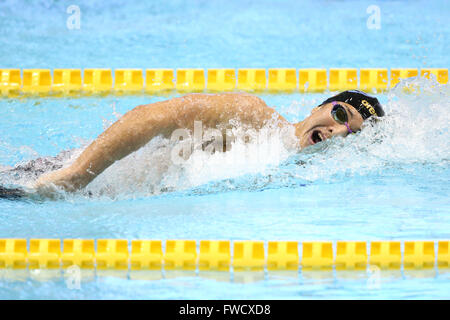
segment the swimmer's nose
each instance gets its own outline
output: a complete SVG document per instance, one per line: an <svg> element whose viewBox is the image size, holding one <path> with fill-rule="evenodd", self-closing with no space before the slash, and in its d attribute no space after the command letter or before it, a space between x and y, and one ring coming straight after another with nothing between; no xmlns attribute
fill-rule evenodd
<svg viewBox="0 0 450 320"><path fill-rule="evenodd" d="M334 127L330 126L329 128L328 126L327 132L329 137L331 137L335 135L336 133L336 131Z"/></svg>
<svg viewBox="0 0 450 320"><path fill-rule="evenodd" d="M329 135L329 137L340 135L342 136L346 136L347 130L345 126L343 127L345 128L337 128L333 126L329 126L327 129L327 131Z"/></svg>

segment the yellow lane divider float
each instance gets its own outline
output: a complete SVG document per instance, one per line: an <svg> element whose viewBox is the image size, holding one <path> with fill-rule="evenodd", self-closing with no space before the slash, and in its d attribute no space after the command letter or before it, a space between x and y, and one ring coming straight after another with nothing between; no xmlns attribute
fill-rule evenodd
<svg viewBox="0 0 450 320"><path fill-rule="evenodd" d="M145 69L116 69L113 73L111 69L74 69L38 69L0 69L0 91L2 97L12 97L20 95L34 95L43 96L54 95L127 94L158 94L174 92L217 92L236 91L281 93L338 91L354 89L359 89L370 92L382 92L394 87L402 79L419 76L427 78L433 77L441 84L448 84L448 68L424 68L420 69L394 68L389 70L385 68L332 68L328 70L314 68L298 70L294 68L244 69L231 69Z"/></svg>
<svg viewBox="0 0 450 320"><path fill-rule="evenodd" d="M343 68L337 69L330 69L329 78L329 87L330 91L350 90L354 89L358 89L358 80L357 69L347 68L349 69Z"/></svg>
<svg viewBox="0 0 450 320"><path fill-rule="evenodd" d="M0 239L0 269L64 269L75 265L83 269L112 270L185 270L216 271L234 271L295 270L332 270L365 270L369 267L376 266L381 269L419 269L450 268L450 240L428 241L374 241L370 242L360 241L310 241L306 242L288 241L254 241L202 240L198 242L194 240L138 240L108 239L89 240L79 239L39 239Z"/></svg>
<svg viewBox="0 0 450 320"><path fill-rule="evenodd" d="M81 92L83 83L82 82L82 75L81 70L77 69L54 69L53 74L53 78L52 91L56 94L61 93L59 94L67 95L74 94L78 92Z"/></svg>
<svg viewBox="0 0 450 320"><path fill-rule="evenodd" d="M327 81L327 69L299 69L299 92L322 92L328 89Z"/></svg>
<svg viewBox="0 0 450 320"><path fill-rule="evenodd" d="M207 69L207 91L216 91L220 92L227 91L231 91L235 90L236 86L236 74L234 69Z"/></svg>

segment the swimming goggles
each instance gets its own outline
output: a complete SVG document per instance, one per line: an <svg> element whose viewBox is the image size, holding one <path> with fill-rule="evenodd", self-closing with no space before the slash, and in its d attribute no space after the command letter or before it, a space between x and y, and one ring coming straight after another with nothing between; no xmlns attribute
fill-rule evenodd
<svg viewBox="0 0 450 320"><path fill-rule="evenodd" d="M334 120L340 124L344 124L346 126L349 133L356 133L354 132L353 132L348 124L348 115L344 107L335 101L330 102L332 103L333 107L331 111L331 114Z"/></svg>

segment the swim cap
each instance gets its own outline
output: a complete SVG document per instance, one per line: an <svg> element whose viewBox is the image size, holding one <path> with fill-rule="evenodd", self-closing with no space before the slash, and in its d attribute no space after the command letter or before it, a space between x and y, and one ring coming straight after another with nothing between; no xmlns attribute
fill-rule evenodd
<svg viewBox="0 0 450 320"><path fill-rule="evenodd" d="M323 102L320 106L333 101L339 101L347 103L353 106L361 115L364 120L365 120L374 115L381 118L385 114L383 109L377 98L371 96L361 91L357 90L348 90L329 98Z"/></svg>

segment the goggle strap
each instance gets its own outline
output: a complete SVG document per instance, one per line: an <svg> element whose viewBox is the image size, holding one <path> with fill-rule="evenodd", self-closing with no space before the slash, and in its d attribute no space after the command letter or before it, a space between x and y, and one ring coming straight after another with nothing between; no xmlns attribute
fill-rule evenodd
<svg viewBox="0 0 450 320"><path fill-rule="evenodd" d="M346 122L344 123L347 128L349 133L353 133L353 132L350 127L349 128L348 122Z"/></svg>

